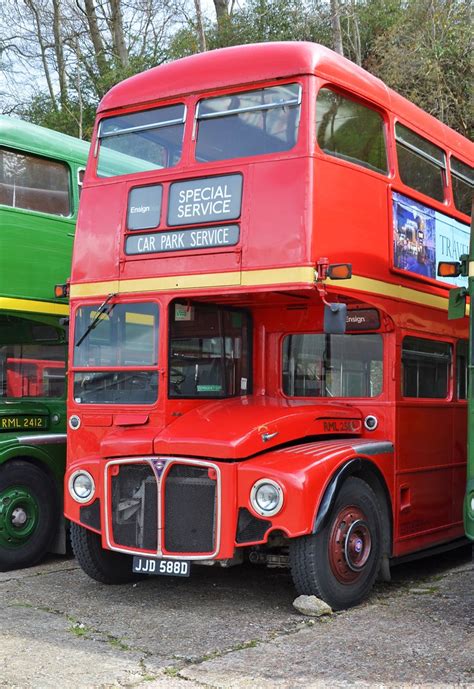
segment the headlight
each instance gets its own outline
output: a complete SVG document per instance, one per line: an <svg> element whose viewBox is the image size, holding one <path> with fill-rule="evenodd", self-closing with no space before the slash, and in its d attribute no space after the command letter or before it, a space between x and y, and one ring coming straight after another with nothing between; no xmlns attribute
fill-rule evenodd
<svg viewBox="0 0 474 689"><path fill-rule="evenodd" d="M95 490L95 485L92 476L87 472L83 470L80 470L73 473L69 479L69 491L74 500L81 503L87 502L93 497Z"/></svg>
<svg viewBox="0 0 474 689"><path fill-rule="evenodd" d="M283 491L280 485L276 482L270 479L260 479L252 486L250 497L250 501L253 508L257 513L265 517L269 517L278 513L281 509L283 505L284 497Z"/></svg>

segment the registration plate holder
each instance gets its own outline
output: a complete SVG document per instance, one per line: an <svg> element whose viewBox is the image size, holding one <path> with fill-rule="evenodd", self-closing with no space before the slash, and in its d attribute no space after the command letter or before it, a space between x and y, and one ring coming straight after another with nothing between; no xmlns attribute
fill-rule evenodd
<svg viewBox="0 0 474 689"><path fill-rule="evenodd" d="M143 556L133 556L132 572L139 574L144 574L162 576L171 576L190 577L191 563L187 560L178 560L163 558L155 558Z"/></svg>

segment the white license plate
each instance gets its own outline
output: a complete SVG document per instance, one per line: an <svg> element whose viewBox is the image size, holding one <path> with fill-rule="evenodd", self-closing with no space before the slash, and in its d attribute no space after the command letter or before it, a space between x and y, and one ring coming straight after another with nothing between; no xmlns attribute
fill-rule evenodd
<svg viewBox="0 0 474 689"><path fill-rule="evenodd" d="M132 569L134 573L166 576L173 576L190 577L190 562L183 560L160 559L138 556L134 556Z"/></svg>

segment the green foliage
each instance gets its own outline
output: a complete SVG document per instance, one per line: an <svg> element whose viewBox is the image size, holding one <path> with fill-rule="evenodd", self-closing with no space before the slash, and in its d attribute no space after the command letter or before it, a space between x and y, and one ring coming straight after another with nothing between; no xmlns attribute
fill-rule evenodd
<svg viewBox="0 0 474 689"><path fill-rule="evenodd" d="M394 89L425 110L467 137L472 131L471 89L472 85L472 35L471 4L469 0L413 0L408 2L403 13L389 29L376 39L369 66L372 71Z"/></svg>
<svg viewBox="0 0 474 689"><path fill-rule="evenodd" d="M24 119L33 123L67 134L87 140L91 138L94 123L96 108L96 103L89 103L82 106L82 116L81 109L77 101L69 100L62 109L55 109L48 95L41 95L35 97L25 106L18 110L18 114ZM82 122L82 132L81 129L81 120Z"/></svg>

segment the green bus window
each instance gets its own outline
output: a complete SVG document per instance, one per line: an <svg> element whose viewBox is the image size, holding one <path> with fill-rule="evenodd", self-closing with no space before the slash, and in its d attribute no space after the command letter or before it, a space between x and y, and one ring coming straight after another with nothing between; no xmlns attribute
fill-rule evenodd
<svg viewBox="0 0 474 689"><path fill-rule="evenodd" d="M473 193L474 181L474 172L473 168L454 157L451 157L451 172L454 202L456 208L467 215L471 215Z"/></svg>
<svg viewBox="0 0 474 689"><path fill-rule="evenodd" d="M70 195L70 178L68 166L60 162L6 149L0 148L0 203L10 207L42 212L59 216L69 216L71 212Z"/></svg>
<svg viewBox="0 0 474 689"><path fill-rule="evenodd" d="M279 86L209 98L199 102L196 117L199 124L196 148L196 159L200 162L214 161L289 151L296 144L300 119L301 85L294 83Z"/></svg>
<svg viewBox="0 0 474 689"><path fill-rule="evenodd" d="M382 391L383 342L380 334L358 334L331 335L317 334L295 334L285 337L283 345L283 391L287 396L306 397L377 397Z"/></svg>
<svg viewBox="0 0 474 689"><path fill-rule="evenodd" d="M408 336L403 339L402 361L403 367L402 396L406 397L417 398L435 398L444 399L448 396L450 371L452 355L452 346L448 343L429 340Z"/></svg>
<svg viewBox="0 0 474 689"><path fill-rule="evenodd" d="M387 157L384 133L384 124L382 116L374 110L341 95L328 88L322 88L318 93L316 105L317 141L320 148L327 154L385 174L388 172Z"/></svg>
<svg viewBox="0 0 474 689"><path fill-rule="evenodd" d="M444 151L417 134L397 122L395 129L397 146L398 163L400 178L404 184L440 202L444 202L444 175L446 167L446 159Z"/></svg>
<svg viewBox="0 0 474 689"><path fill-rule="evenodd" d="M65 394L66 346L61 340L61 331L52 326L34 322L24 318L11 315L0 315L0 399L46 398L53 399L63 398Z"/></svg>

